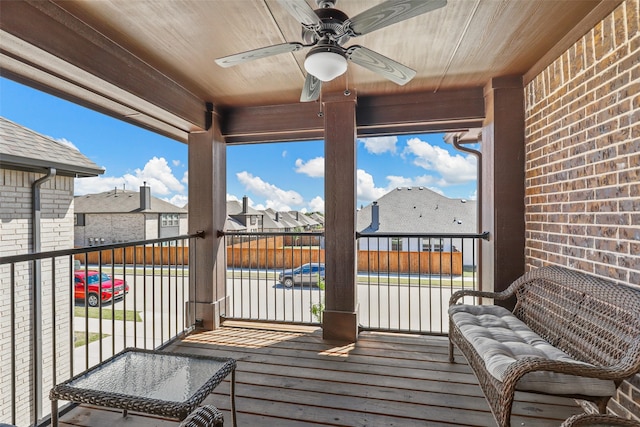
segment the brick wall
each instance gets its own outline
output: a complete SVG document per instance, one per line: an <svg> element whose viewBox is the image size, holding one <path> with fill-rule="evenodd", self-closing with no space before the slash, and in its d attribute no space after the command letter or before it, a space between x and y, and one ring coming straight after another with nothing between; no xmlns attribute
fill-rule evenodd
<svg viewBox="0 0 640 427"><path fill-rule="evenodd" d="M80 247L102 244L111 244L169 237L188 233L188 221L187 214L180 214L180 224L169 232L159 236L159 213L118 213L114 214L108 213L104 214L86 213L84 225L74 227L75 236L74 245ZM105 239L99 243L95 243L95 239Z"/></svg>
<svg viewBox="0 0 640 427"><path fill-rule="evenodd" d="M69 286L69 260L56 259L54 266L50 260L41 261L42 280L43 352L43 413L49 413L48 396L53 380L52 319L54 315L51 302L55 295L57 378L69 378L69 344L70 324L69 299L71 290ZM33 182L44 175L0 169L0 256L18 255L32 252L31 241L31 187ZM18 425L28 425L33 408L33 399L31 395L32 367L32 348L31 333L33 329L32 298L32 268L30 263L18 263L15 268L15 317L16 387L16 408ZM73 244L73 177L56 177L41 186L41 211L42 251L70 248ZM11 377L11 319L10 294L12 290L9 266L0 266L0 423L11 423L12 390ZM52 268L56 273L56 285L54 290L52 284Z"/></svg>
<svg viewBox="0 0 640 427"><path fill-rule="evenodd" d="M146 235L145 224L145 220L146 214L137 213L99 214L87 213L85 216L85 226L75 226L75 246L88 246L99 245L88 240L91 239L104 239L99 244L111 244L149 239L157 237L157 231L151 236Z"/></svg>
<svg viewBox="0 0 640 427"><path fill-rule="evenodd" d="M525 89L526 187L525 213L526 229L525 261L527 270L549 264L561 265L636 286L640 284L640 61L639 0L627 0L528 84ZM616 414L640 418L640 376L621 386L617 400L608 406Z"/></svg>

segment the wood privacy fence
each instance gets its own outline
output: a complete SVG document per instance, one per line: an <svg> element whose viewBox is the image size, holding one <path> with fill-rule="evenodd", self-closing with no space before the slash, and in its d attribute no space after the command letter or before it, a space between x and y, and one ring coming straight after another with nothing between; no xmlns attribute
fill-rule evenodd
<svg viewBox="0 0 640 427"><path fill-rule="evenodd" d="M293 243L289 241L285 242L281 235L273 238L253 240L228 246L227 251L227 267L258 269L276 269L293 268L309 262L325 262L325 250L318 247L300 246L283 246L283 243ZM408 273L461 275L463 270L463 260L461 252L413 252L361 250L358 254L358 271L366 271L380 273Z"/></svg>
<svg viewBox="0 0 640 427"><path fill-rule="evenodd" d="M284 246L283 236L252 240L227 246L227 267L258 269L276 269L293 268L309 262L325 262L325 251L317 246ZM399 273L444 274L461 275L463 270L462 252L415 252L366 250L358 252L358 271L366 271L378 273ZM161 265L187 265L189 261L188 247L137 246L91 252L85 255L76 255L75 259L87 264L134 264Z"/></svg>
<svg viewBox="0 0 640 427"><path fill-rule="evenodd" d="M189 261L189 248L185 246L136 246L134 247L129 247L90 252L86 254L86 260L84 254L75 255L74 259L79 261L84 264L90 264L94 265L99 264L134 264L141 265L145 264L150 265L188 265Z"/></svg>

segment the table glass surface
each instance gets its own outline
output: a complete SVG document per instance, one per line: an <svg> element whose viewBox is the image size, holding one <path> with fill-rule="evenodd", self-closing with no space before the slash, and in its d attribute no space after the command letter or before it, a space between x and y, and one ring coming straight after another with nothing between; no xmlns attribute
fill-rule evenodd
<svg viewBox="0 0 640 427"><path fill-rule="evenodd" d="M122 394L131 396L177 402L183 402L188 399L201 387L222 368L226 361L194 358L172 354L126 352L111 361L66 384L75 388Z"/></svg>

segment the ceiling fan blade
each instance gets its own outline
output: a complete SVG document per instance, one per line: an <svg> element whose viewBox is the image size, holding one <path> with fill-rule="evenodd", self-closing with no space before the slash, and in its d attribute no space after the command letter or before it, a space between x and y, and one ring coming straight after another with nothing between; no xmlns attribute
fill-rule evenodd
<svg viewBox="0 0 640 427"><path fill-rule="evenodd" d="M319 98L321 89L322 81L310 74L308 72L307 74L299 102L308 102L317 100Z"/></svg>
<svg viewBox="0 0 640 427"><path fill-rule="evenodd" d="M346 54L347 58L353 62L378 74L400 85L406 84L416 75L415 71L408 67L382 55L364 47L355 45L347 49Z"/></svg>
<svg viewBox="0 0 640 427"><path fill-rule="evenodd" d="M305 0L278 0L278 3L284 8L295 18L301 23L306 26L317 26L321 24L321 21L315 13L313 9L309 6Z"/></svg>
<svg viewBox="0 0 640 427"><path fill-rule="evenodd" d="M215 62L220 66L225 68L237 65L246 62L279 54L297 51L304 47L304 45L296 42L286 43L264 47L216 59Z"/></svg>
<svg viewBox="0 0 640 427"><path fill-rule="evenodd" d="M353 31L356 36L366 34L379 29L434 10L443 7L447 4L447 0L388 0L361 13L346 21L345 26Z"/></svg>

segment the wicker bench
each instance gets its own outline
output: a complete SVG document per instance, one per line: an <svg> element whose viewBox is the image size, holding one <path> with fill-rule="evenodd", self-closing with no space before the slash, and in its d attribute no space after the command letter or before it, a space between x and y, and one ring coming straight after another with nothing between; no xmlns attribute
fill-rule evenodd
<svg viewBox="0 0 640 427"><path fill-rule="evenodd" d="M510 427L511 408L516 390L589 400L596 403L600 412L604 413L609 400L623 380L640 371L640 290L560 267L543 267L525 274L504 291L499 293L465 290L454 293L450 300L449 359L454 363L453 344L460 349L474 371L499 427ZM466 305L459 302L465 297L480 297L501 300L516 297L516 304L513 312L496 305Z"/></svg>
<svg viewBox="0 0 640 427"><path fill-rule="evenodd" d="M560 427L640 427L640 422L633 420L620 418L612 415L579 414L581 415L574 415L562 423Z"/></svg>

